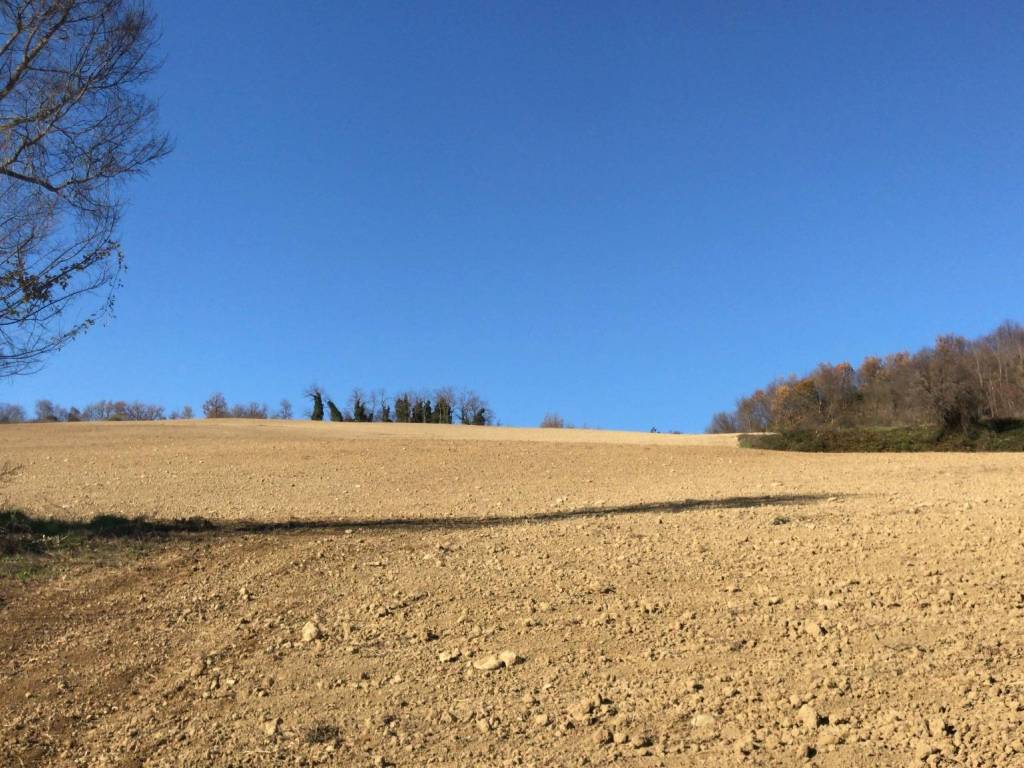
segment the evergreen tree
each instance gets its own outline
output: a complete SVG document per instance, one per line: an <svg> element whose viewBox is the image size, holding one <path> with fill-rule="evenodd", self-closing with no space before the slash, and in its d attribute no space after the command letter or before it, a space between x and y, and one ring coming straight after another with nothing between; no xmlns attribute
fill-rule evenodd
<svg viewBox="0 0 1024 768"><path fill-rule="evenodd" d="M452 415L453 411L451 401L443 395L439 395L437 399L433 414L433 420L435 423L452 424Z"/></svg>
<svg viewBox="0 0 1024 768"><path fill-rule="evenodd" d="M332 400L328 399L327 404L329 411L330 420L333 422L343 422L344 418L343 415Z"/></svg>
<svg viewBox="0 0 1024 768"><path fill-rule="evenodd" d="M408 397L403 395L396 398L395 403L395 421L402 423L409 423L411 416L411 405Z"/></svg>
<svg viewBox="0 0 1024 768"><path fill-rule="evenodd" d="M391 408L389 404L385 402L381 404L380 410L381 414L381 422L391 422Z"/></svg>
<svg viewBox="0 0 1024 768"><path fill-rule="evenodd" d="M365 422L372 421L372 416L368 411L365 403L360 395L357 393L353 395L352 404L353 417L356 422Z"/></svg>
<svg viewBox="0 0 1024 768"><path fill-rule="evenodd" d="M311 415L311 419L315 421L322 421L324 417L323 400L322 393L318 391L313 391L310 395L313 401L313 406Z"/></svg>

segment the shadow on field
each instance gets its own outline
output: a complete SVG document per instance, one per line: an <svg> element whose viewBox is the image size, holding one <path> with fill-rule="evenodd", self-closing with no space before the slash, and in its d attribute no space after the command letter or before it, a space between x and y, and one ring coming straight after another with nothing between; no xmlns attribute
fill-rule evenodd
<svg viewBox="0 0 1024 768"><path fill-rule="evenodd" d="M293 519L276 522L241 520L212 521L202 517L164 520L141 517L133 518L111 515L101 515L87 521L33 516L19 510L0 511L0 556L21 553L41 553L96 541L123 539L141 540L179 536L214 537L225 535L350 530L459 530L542 524L576 519L609 517L634 514L677 514L693 511L723 509L748 509L808 504L825 499L825 495L802 494L795 495L741 496L714 499L655 502L618 506L590 507L513 515L406 518Z"/></svg>

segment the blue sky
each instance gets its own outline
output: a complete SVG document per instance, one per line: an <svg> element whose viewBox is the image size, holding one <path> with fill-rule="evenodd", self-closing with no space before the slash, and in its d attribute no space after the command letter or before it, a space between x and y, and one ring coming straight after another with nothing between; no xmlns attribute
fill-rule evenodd
<svg viewBox="0 0 1024 768"><path fill-rule="evenodd" d="M133 183L122 237L129 265L114 318L56 355L41 373L0 383L0 399L30 406L38 396L77 406L101 398L143 399L179 409L221 389L230 401L300 399L306 385L317 380L341 400L352 387L472 386L488 399L504 424L534 425L550 410L572 422L610 428L703 430L712 412L779 375L930 343L938 332L983 333L1006 319L1024 320L1024 6L1019 3L299 2L157 1L166 64L151 87L177 148L148 178Z"/></svg>

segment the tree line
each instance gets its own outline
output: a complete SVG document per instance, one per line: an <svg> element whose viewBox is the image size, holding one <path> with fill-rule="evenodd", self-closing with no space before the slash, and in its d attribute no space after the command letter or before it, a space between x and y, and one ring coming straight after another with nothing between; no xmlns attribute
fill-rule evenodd
<svg viewBox="0 0 1024 768"><path fill-rule="evenodd" d="M222 418L273 419L293 419L292 405L288 399L282 399L277 410L272 413L266 403L257 402L239 403L230 406L222 393L216 391L203 403L202 408L204 418L211 419Z"/></svg>
<svg viewBox="0 0 1024 768"><path fill-rule="evenodd" d="M340 408L321 387L311 386L304 394L311 399L311 410L305 414L314 420L347 421L486 425L494 423L494 415L487 402L472 390L456 390L450 387L418 392L406 391L390 398L382 388L365 393L361 388L353 389L344 405ZM65 407L48 399L36 401L34 418L30 418L23 407L16 404L0 403L0 423L112 421L150 421L168 419L192 419L195 415L190 404L168 414L163 406L136 401L101 400L82 407ZM202 417L209 419L237 418L256 419L290 419L294 417L291 401L283 398L273 412L265 402L254 402L229 404L222 392L215 392L201 405Z"/></svg>
<svg viewBox="0 0 1024 768"><path fill-rule="evenodd" d="M867 357L856 369L848 363L822 363L806 376L782 378L738 400L734 411L715 413L707 430L714 433L784 431L876 427L936 425L947 431L968 431L984 423L1024 419L1024 326L1008 321L989 334L973 340L957 335L941 335L934 344L915 353L901 352L881 357Z"/></svg>
<svg viewBox="0 0 1024 768"><path fill-rule="evenodd" d="M193 408L186 404L179 410L167 412L164 406L137 401L113 400L101 400L87 405L80 409L74 406L65 407L48 399L36 400L34 418L30 418L21 405L0 402L0 423L43 422L137 421L191 419L195 417ZM272 413L265 403L255 403L228 405L221 393L215 393L203 405L203 415L208 418L259 418L292 419L292 407L287 399L281 400L278 410Z"/></svg>
<svg viewBox="0 0 1024 768"><path fill-rule="evenodd" d="M457 390L451 387L444 387L428 392L405 391L391 398L382 390L373 390L367 393L358 388L352 390L344 407L340 407L319 385L311 385L304 394L312 401L309 416L314 421L328 420L335 421L417 423L483 425L494 424L494 414L485 400L472 389Z"/></svg>

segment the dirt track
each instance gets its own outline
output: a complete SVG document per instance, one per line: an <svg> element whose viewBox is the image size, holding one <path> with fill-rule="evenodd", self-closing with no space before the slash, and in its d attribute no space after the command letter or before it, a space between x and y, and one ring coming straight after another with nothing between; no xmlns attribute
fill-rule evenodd
<svg viewBox="0 0 1024 768"><path fill-rule="evenodd" d="M96 559L67 556L35 577L0 581L0 766L12 765L418 765L507 766L631 765L1024 766L1024 455L795 455L740 450L730 438L453 427L232 422L188 423L14 426L0 430L0 455L23 466L0 499L34 516L78 521L102 514L209 520L207 530L176 533Z"/></svg>

